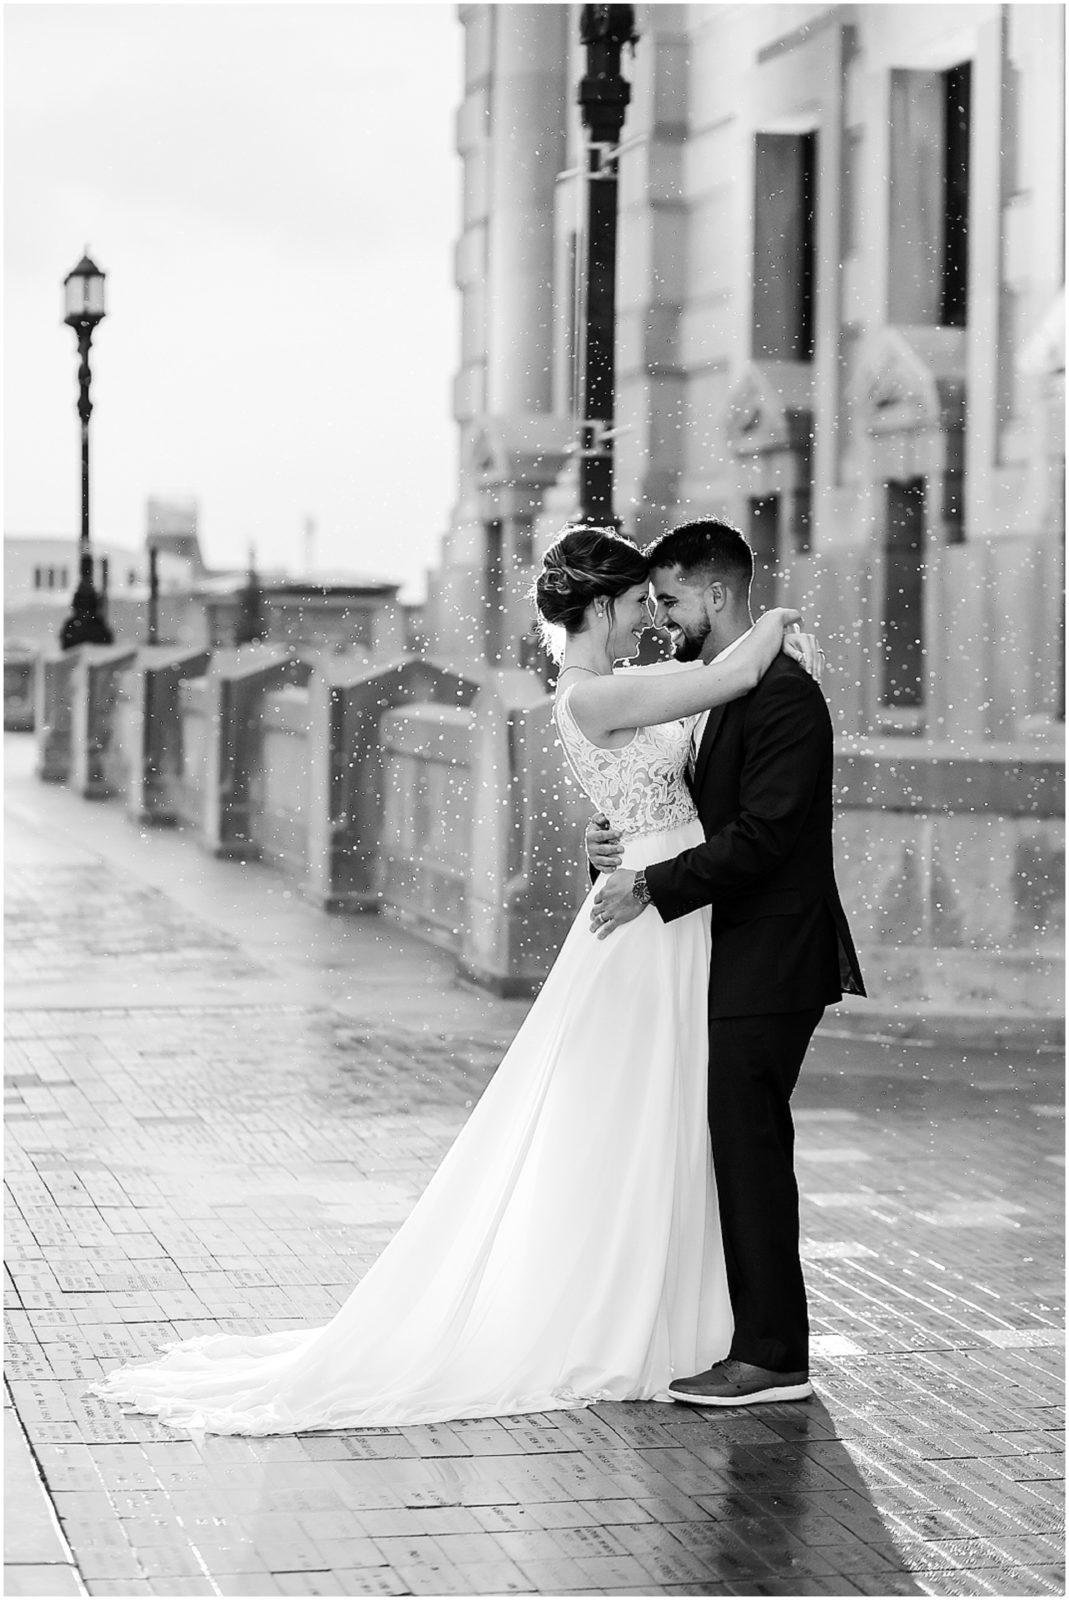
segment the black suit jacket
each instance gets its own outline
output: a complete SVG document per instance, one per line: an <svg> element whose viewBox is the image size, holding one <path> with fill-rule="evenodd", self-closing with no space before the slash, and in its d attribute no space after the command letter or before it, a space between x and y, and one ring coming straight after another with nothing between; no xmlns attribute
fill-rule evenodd
<svg viewBox="0 0 1069 1600"><path fill-rule="evenodd" d="M835 1004L845 992L865 994L857 957L834 876L832 840L833 735L827 705L818 684L793 660L780 654L751 694L711 711L697 758L693 789L707 842L646 869L645 876L655 907L667 922L702 906L711 905L713 942L709 999L710 1017L781 1013Z"/></svg>

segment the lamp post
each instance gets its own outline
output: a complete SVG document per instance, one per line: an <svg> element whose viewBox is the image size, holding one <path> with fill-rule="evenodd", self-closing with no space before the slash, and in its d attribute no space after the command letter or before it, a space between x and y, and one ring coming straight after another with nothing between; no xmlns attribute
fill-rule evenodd
<svg viewBox="0 0 1069 1600"><path fill-rule="evenodd" d="M604 526L619 526L613 507L613 428L615 413L615 302L618 144L630 96L630 85L620 72L622 47L638 42L632 5L586 5L581 8L580 37L586 51L586 71L579 85L578 99L587 135L587 204L579 381L579 522Z"/></svg>
<svg viewBox="0 0 1069 1600"><path fill-rule="evenodd" d="M152 547L149 551L149 591L148 595L146 645L155 646L159 641L159 591L158 548Z"/></svg>
<svg viewBox="0 0 1069 1600"><path fill-rule="evenodd" d="M64 281L65 303L65 322L76 331L80 361L78 372L79 384L78 413L81 426L81 520L79 546L79 580L72 599L72 609L60 632L60 648L67 649L85 643L112 644L113 635L104 615L101 601L94 584L89 525L89 422L91 414L89 353L93 331L105 315L104 276L86 253Z"/></svg>
<svg viewBox="0 0 1069 1600"><path fill-rule="evenodd" d="M247 581L239 595L233 642L235 646L261 641L265 638L264 614L262 588L256 568L256 556L255 545L249 546Z"/></svg>

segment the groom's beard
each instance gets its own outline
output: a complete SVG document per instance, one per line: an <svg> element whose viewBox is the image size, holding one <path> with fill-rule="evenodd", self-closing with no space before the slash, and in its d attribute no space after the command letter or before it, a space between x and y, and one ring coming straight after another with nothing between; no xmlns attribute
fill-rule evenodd
<svg viewBox="0 0 1069 1600"><path fill-rule="evenodd" d="M677 661L687 662L699 659L711 629L708 625L698 632L694 632L681 628L671 635L673 642L673 656Z"/></svg>

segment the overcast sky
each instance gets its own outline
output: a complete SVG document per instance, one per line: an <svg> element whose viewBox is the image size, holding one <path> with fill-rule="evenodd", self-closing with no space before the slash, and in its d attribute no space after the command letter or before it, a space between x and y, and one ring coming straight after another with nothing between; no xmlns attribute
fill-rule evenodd
<svg viewBox="0 0 1069 1600"><path fill-rule="evenodd" d="M462 92L462 31L452 3L390 4L5 5L5 532L77 534L79 507L75 336L62 322L62 281L86 247L107 277L108 314L93 345L93 534L134 547L144 539L146 498L178 493L199 501L202 549L210 566L240 565L252 540L261 564L302 571L304 517L317 522L316 564L393 576L419 588L424 567L435 563L454 494L456 449L449 394L458 351L458 305L451 274L460 203L453 120Z"/></svg>

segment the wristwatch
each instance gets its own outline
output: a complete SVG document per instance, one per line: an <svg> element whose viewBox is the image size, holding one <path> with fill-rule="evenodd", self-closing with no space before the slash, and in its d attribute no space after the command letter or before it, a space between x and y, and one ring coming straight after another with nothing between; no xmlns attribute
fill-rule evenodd
<svg viewBox="0 0 1069 1600"><path fill-rule="evenodd" d="M652 897L646 882L644 870L639 870L635 876L632 889L632 896L643 909L652 903Z"/></svg>

